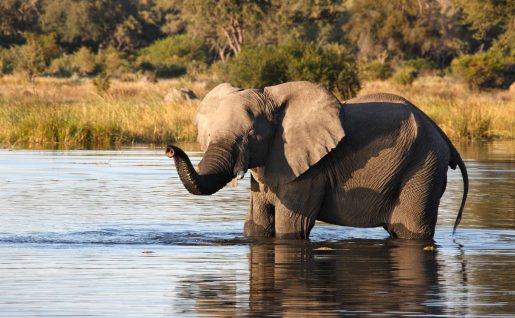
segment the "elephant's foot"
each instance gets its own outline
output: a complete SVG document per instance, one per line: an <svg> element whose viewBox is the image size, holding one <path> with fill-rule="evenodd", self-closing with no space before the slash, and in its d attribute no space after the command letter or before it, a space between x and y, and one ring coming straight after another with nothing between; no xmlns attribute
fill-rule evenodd
<svg viewBox="0 0 515 318"><path fill-rule="evenodd" d="M276 207L275 222L275 237L282 239L309 239L310 232L313 227L315 223L316 219L313 215L306 215L299 212L295 212L288 209L285 206L281 205L278 207Z"/></svg>
<svg viewBox="0 0 515 318"><path fill-rule="evenodd" d="M253 238L270 237L274 237L274 229L273 224L270 226L265 227L256 223L252 220L247 220L244 225L244 233L245 237Z"/></svg>
<svg viewBox="0 0 515 318"><path fill-rule="evenodd" d="M426 226L428 227L422 227L419 232L410 231L404 224L400 223L390 224L383 226L388 232L392 238L406 239L425 240L432 240L434 235L434 227Z"/></svg>

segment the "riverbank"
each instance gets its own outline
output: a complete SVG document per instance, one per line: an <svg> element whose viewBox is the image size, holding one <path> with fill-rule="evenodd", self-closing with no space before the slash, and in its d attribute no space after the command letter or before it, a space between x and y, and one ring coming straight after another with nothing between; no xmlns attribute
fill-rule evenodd
<svg viewBox="0 0 515 318"><path fill-rule="evenodd" d="M4 147L22 146L27 147L55 147L102 148L129 145L140 143L160 145L170 142L195 142L196 130L193 120L198 102L170 100L165 97L174 88L189 87L201 98L208 90L205 83L194 83L177 80L160 81L156 83L112 81L108 93L99 93L89 79L76 79L38 78L34 84L9 76L0 78L0 144ZM515 139L515 100L513 92L502 91L475 93L450 80L433 77L422 77L409 86L399 86L386 82L374 82L364 83L359 95L380 91L394 93L404 96L424 111L454 140Z"/></svg>

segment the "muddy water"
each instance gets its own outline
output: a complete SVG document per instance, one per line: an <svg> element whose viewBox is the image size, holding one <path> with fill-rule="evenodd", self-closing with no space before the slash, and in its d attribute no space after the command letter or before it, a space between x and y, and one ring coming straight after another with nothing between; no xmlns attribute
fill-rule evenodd
<svg viewBox="0 0 515 318"><path fill-rule="evenodd" d="M383 229L358 229L316 224L310 242L246 241L242 234L243 219L248 205L248 179L211 197L193 197L184 190L170 161L160 150L138 149L119 151L54 151L0 150L0 317L28 317L87 316L91 317L288 316L413 316L422 315L445 316L515 316L515 142L498 142L489 144L461 145L460 150L466 160L471 181L469 199L462 223L456 235L452 235L452 228L462 193L462 182L459 172L450 170L448 188L442 202L436 237L436 251L424 250L426 244L388 239ZM190 152L196 162L201 153Z"/></svg>

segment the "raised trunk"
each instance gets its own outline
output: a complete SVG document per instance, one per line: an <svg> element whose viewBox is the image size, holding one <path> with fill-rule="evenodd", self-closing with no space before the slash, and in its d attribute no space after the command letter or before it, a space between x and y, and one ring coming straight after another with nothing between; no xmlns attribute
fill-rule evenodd
<svg viewBox="0 0 515 318"><path fill-rule="evenodd" d="M235 176L233 171L234 165L233 156L229 147L225 147L215 144L211 144L208 148L204 157L200 164L200 168L198 173L194 168L190 160L183 150L174 146L167 146L166 153L169 157L174 159L177 171L182 182L186 189L191 193L195 195L209 195L215 193L227 184Z"/></svg>

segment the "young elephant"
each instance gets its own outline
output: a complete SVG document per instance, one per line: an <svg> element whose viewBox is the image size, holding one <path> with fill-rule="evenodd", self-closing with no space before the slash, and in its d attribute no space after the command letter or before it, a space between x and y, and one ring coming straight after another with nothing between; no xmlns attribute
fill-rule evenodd
<svg viewBox="0 0 515 318"><path fill-rule="evenodd" d="M174 159L179 176L189 192L198 195L209 195L218 191L234 178L240 178L251 168L251 187L250 206L246 219L244 230L246 236L257 236L307 239L316 220L339 225L358 227L383 227L394 237L410 239L431 239L434 234L439 202L446 186L448 165L454 169L459 165L464 181L464 193L454 230L460 221L468 190L468 179L465 165L452 143L430 118L404 98L389 94L375 94L357 98L340 103L333 95L321 86L307 82L292 82L260 89L240 89L224 83L213 89L200 104L197 115L198 140L206 152L196 172L185 152L174 146L168 146L166 154Z"/></svg>

